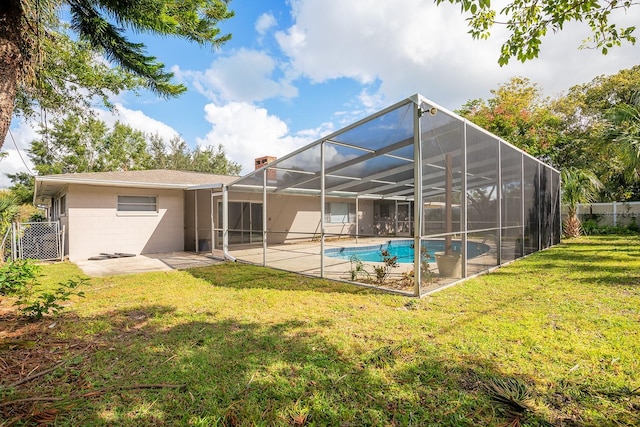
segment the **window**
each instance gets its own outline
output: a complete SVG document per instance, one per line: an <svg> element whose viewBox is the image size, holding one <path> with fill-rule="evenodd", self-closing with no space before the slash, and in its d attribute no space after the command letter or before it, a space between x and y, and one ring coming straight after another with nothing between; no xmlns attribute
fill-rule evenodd
<svg viewBox="0 0 640 427"><path fill-rule="evenodd" d="M157 196L126 195L118 195L117 210L119 212L157 212Z"/></svg>
<svg viewBox="0 0 640 427"><path fill-rule="evenodd" d="M351 203L325 203L325 223L355 223L356 218L355 217L355 204Z"/></svg>
<svg viewBox="0 0 640 427"><path fill-rule="evenodd" d="M62 195L59 199L58 207L59 209L58 216L61 216L66 215L66 195Z"/></svg>

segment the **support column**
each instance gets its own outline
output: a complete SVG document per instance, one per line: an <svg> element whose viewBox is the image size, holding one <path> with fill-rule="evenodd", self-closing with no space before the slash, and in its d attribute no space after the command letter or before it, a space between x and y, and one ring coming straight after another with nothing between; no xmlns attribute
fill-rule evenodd
<svg viewBox="0 0 640 427"><path fill-rule="evenodd" d="M419 297L421 294L421 245L422 223L423 210L422 201L422 163L421 126L420 119L422 112L419 105L414 104L414 110L413 119L414 123L413 130L413 138L414 150L413 154L414 168L414 209L415 213L414 218L414 296ZM396 233L397 231L397 201L396 203Z"/></svg>
<svg viewBox="0 0 640 427"><path fill-rule="evenodd" d="M224 184L222 188L223 189L222 198L222 210L223 222L222 226L223 230L223 252L225 256L228 254L228 221L228 187Z"/></svg>
<svg viewBox="0 0 640 427"><path fill-rule="evenodd" d="M461 206L460 219L461 223L460 228L462 232L461 237L461 274L462 278L468 277L467 266L468 254L467 250L468 232L468 214L467 191L468 187L467 178L467 172L468 168L467 159L467 129L468 123L465 119L465 124L463 133L462 152L462 164L461 189L460 202Z"/></svg>
<svg viewBox="0 0 640 427"><path fill-rule="evenodd" d="M325 264L324 260L325 242L325 143L323 140L320 147L321 149L320 153L321 157L321 189L320 200L321 206L320 213L321 211L320 226L321 237L320 244L321 242L320 255L320 277L324 278L324 272Z"/></svg>
<svg viewBox="0 0 640 427"><path fill-rule="evenodd" d="M502 143L498 140L498 174L497 183L498 187L497 191L498 209L497 213L498 217L498 222L497 220L498 228L498 235L496 236L497 252L497 265L502 265L502 203L503 199L502 190L502 177L501 172L502 170L501 165Z"/></svg>
<svg viewBox="0 0 640 427"><path fill-rule="evenodd" d="M214 206L213 193L213 189L210 189L210 227L211 225L210 232L211 239L210 244L211 253L212 257L214 255L215 241L214 236L215 232L214 227L215 229L214 214Z"/></svg>
<svg viewBox="0 0 640 427"><path fill-rule="evenodd" d="M263 171L263 193L262 220L262 224L263 232L262 230L263 248L263 266L267 267L267 182L268 168Z"/></svg>
<svg viewBox="0 0 640 427"><path fill-rule="evenodd" d="M355 236L356 244L358 243L359 229L359 198L357 195L355 198L355 225L356 229L355 232Z"/></svg>
<svg viewBox="0 0 640 427"><path fill-rule="evenodd" d="M195 227L195 252L199 254L199 244L198 223L198 190L194 190L194 217L195 223L194 221Z"/></svg>

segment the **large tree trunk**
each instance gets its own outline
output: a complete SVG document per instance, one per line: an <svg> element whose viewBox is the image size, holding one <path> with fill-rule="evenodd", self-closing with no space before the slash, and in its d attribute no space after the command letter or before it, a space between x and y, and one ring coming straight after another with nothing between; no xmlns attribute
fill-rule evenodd
<svg viewBox="0 0 640 427"><path fill-rule="evenodd" d="M20 38L22 26L22 8L19 0L0 0L0 147L1 149L8 132L14 108L18 79L22 65L22 57L20 49Z"/></svg>

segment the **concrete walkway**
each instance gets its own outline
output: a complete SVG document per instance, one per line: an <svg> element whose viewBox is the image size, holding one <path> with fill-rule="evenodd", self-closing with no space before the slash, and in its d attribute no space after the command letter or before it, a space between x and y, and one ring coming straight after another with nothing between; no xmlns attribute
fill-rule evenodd
<svg viewBox="0 0 640 427"><path fill-rule="evenodd" d="M133 257L112 258L101 260L83 260L75 262L82 271L87 275L93 277L140 273L158 271L167 271L219 264L223 261L206 256L184 252L137 255Z"/></svg>

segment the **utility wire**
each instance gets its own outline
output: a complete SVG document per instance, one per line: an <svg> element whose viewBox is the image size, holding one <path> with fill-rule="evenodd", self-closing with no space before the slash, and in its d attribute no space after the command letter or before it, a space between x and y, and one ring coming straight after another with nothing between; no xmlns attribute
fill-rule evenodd
<svg viewBox="0 0 640 427"><path fill-rule="evenodd" d="M24 159L18 146L10 129L9 130L9 135L10 135L17 152L23 164L31 176L35 176L33 172L32 172L27 164Z"/></svg>

